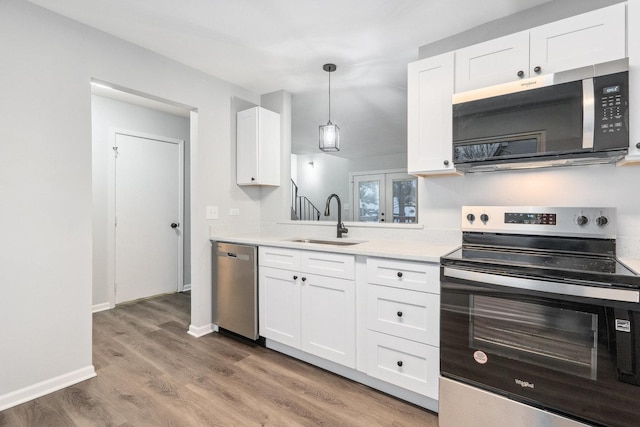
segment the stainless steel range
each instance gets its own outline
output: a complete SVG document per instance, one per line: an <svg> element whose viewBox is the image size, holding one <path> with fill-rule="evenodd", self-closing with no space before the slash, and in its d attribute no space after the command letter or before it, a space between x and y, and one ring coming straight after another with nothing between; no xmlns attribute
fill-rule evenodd
<svg viewBox="0 0 640 427"><path fill-rule="evenodd" d="M441 365L439 419L440 427L479 426L640 426L640 276L616 259L616 208L492 207L469 206L462 209L463 247L441 258Z"/></svg>

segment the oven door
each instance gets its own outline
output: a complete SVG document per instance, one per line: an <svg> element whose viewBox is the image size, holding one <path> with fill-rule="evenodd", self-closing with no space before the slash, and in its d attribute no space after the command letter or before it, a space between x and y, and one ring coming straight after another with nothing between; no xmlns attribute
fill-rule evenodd
<svg viewBox="0 0 640 427"><path fill-rule="evenodd" d="M620 380L618 370L623 379L630 380L623 372L628 366L640 364L635 346L635 323L640 321L637 310L638 290L614 289L510 276L505 273L485 272L450 266L442 266L441 273L441 376L507 396L514 400L583 421L610 426L640 425L640 387Z"/></svg>

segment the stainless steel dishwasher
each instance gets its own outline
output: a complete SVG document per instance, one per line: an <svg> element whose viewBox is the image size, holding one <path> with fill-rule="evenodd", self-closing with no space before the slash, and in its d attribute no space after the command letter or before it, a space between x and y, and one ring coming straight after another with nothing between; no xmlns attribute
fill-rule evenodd
<svg viewBox="0 0 640 427"><path fill-rule="evenodd" d="M219 327L253 340L258 339L257 247L219 242L213 242L212 258L213 272L213 305L214 321Z"/></svg>

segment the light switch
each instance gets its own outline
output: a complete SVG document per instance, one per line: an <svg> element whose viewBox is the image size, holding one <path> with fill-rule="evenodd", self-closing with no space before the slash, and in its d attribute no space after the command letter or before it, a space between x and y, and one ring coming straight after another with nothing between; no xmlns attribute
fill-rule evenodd
<svg viewBox="0 0 640 427"><path fill-rule="evenodd" d="M207 206L206 209L206 219L209 220L213 220L218 219L218 207L216 206Z"/></svg>
<svg viewBox="0 0 640 427"><path fill-rule="evenodd" d="M229 215L232 216L238 216L240 215L240 211L239 208L231 208L229 211Z"/></svg>

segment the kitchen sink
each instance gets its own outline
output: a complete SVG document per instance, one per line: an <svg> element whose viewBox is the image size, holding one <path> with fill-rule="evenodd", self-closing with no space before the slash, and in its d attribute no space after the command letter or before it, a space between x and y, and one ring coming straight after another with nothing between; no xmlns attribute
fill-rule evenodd
<svg viewBox="0 0 640 427"><path fill-rule="evenodd" d="M328 245L345 246L355 245L358 244L363 243L366 241L358 240L327 240L323 239L303 238L295 238L293 239L287 239L287 241L299 243L324 244Z"/></svg>

